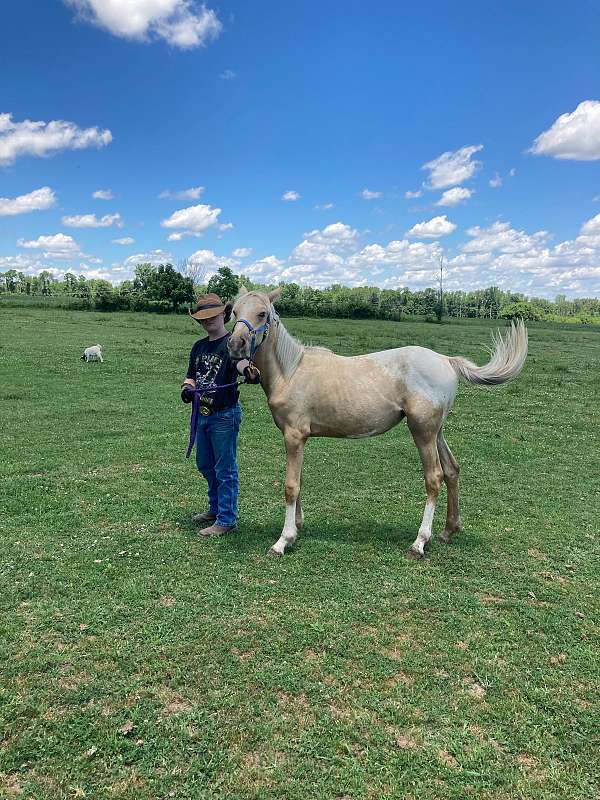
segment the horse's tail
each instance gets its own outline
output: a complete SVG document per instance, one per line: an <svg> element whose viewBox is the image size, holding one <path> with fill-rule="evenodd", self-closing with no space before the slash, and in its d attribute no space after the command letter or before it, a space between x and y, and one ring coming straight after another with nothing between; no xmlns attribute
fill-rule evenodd
<svg viewBox="0 0 600 800"><path fill-rule="evenodd" d="M491 359L486 365L479 367L464 357L449 357L449 362L459 376L471 383L481 385L496 385L505 383L516 377L523 367L528 351L528 332L523 322L520 318L516 323L512 323L505 338L499 332L492 334L493 348L490 348Z"/></svg>

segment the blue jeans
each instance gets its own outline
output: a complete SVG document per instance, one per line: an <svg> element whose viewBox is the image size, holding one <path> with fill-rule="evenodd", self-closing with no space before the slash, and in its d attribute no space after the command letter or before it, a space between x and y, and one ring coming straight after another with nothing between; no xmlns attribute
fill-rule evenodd
<svg viewBox="0 0 600 800"><path fill-rule="evenodd" d="M196 445L196 463L198 469L207 481L208 485L209 511L216 516L216 524L227 527L235 525L237 520L238 479L237 452L237 441L242 415L241 407L239 403L234 407L214 412L208 416L199 415Z"/></svg>

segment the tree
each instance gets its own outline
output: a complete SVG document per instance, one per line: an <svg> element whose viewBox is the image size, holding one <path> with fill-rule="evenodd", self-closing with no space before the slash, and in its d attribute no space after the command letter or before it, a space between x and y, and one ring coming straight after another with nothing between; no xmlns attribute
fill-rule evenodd
<svg viewBox="0 0 600 800"><path fill-rule="evenodd" d="M544 318L543 312L532 303L525 301L520 301L503 306L501 309L499 316L504 319L514 319L521 318L525 320L537 321Z"/></svg>
<svg viewBox="0 0 600 800"><path fill-rule="evenodd" d="M135 269L134 290L145 296L147 295L153 278L156 272L156 267L148 262L138 264Z"/></svg>
<svg viewBox="0 0 600 800"><path fill-rule="evenodd" d="M441 254L439 262L440 273L439 282L439 297L437 306L436 310L436 314L438 322L442 322L444 307L443 275L443 256Z"/></svg>
<svg viewBox="0 0 600 800"><path fill-rule="evenodd" d="M77 278L73 273L67 272L64 276L63 280L64 286L64 292L69 295L75 295L78 287Z"/></svg>
<svg viewBox="0 0 600 800"><path fill-rule="evenodd" d="M95 307L101 311L110 311L117 310L119 306L119 296L108 281L103 281L96 287L95 294Z"/></svg>
<svg viewBox="0 0 600 800"><path fill-rule="evenodd" d="M13 293L17 291L18 276L19 274L15 269L9 269L4 275L4 279L6 287L6 291L9 293Z"/></svg>
<svg viewBox="0 0 600 800"><path fill-rule="evenodd" d="M185 258L178 263L178 270L184 278L188 278L192 280L194 287L198 287L204 284L209 265L196 257L197 258Z"/></svg>
<svg viewBox="0 0 600 800"><path fill-rule="evenodd" d="M229 267L224 266L219 268L216 274L209 279L207 287L208 292L216 293L223 301L232 300L237 294L239 290L239 278L232 271Z"/></svg>
<svg viewBox="0 0 600 800"><path fill-rule="evenodd" d="M43 270L39 275L39 285L40 291L42 295L52 295L52 277L50 271Z"/></svg>
<svg viewBox="0 0 600 800"><path fill-rule="evenodd" d="M161 264L149 275L147 293L148 299L170 303L175 312L182 303L193 303L195 294L192 278L185 278L170 264Z"/></svg>

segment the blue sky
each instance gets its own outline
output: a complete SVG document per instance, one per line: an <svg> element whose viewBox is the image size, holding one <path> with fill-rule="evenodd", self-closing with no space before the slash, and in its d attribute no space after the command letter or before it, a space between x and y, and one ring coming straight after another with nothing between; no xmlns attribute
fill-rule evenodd
<svg viewBox="0 0 600 800"><path fill-rule="evenodd" d="M4 5L0 37L4 66L0 74L0 269L72 271L117 282L131 276L137 261L188 260L207 276L224 263L266 282L293 281L319 286L335 283L418 288L434 284L440 256L446 258L449 287L471 289L493 284L535 295L600 295L600 11L591 3L430 3L425 6L393 2L196 3L184 0L23 0Z"/></svg>

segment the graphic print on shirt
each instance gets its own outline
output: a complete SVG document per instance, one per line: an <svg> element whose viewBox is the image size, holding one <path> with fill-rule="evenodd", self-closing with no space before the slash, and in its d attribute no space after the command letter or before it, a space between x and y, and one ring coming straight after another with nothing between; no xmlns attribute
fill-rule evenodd
<svg viewBox="0 0 600 800"><path fill-rule="evenodd" d="M216 378L223 363L223 357L217 353L203 353L198 358L196 368L196 382L197 388L203 389L208 388L212 388L216 386Z"/></svg>

